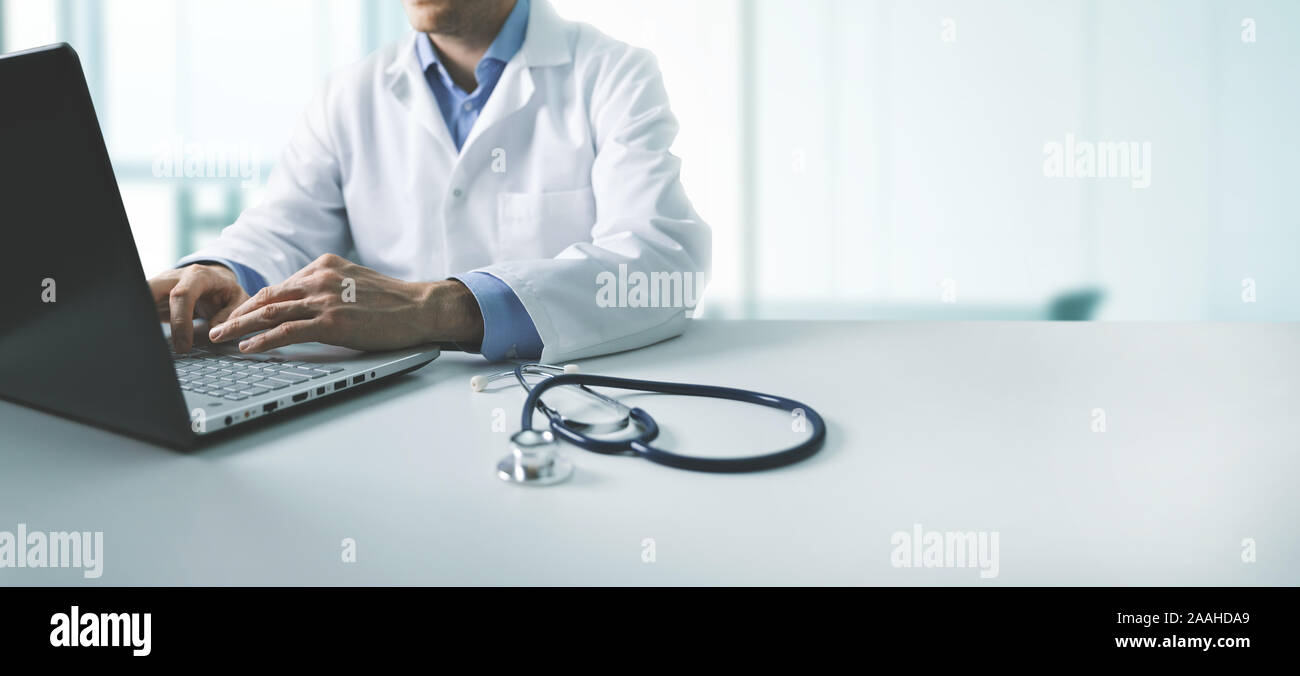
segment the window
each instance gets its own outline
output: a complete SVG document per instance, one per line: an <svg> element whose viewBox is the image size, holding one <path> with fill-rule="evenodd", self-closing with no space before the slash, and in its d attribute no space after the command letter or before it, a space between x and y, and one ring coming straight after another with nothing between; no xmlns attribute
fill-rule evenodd
<svg viewBox="0 0 1300 676"><path fill-rule="evenodd" d="M683 181L698 211L714 230L713 279L700 308L703 316L784 317L1030 318L1055 316L1069 294L1102 290L1101 319L1300 319L1300 228L1289 206L1300 106L1292 72L1300 47L1287 27L1300 25L1300 3L1265 3L1249 10L1226 3L1070 1L1034 5L984 0L957 3L892 0L553 0L559 13L656 53L681 130L673 151L683 159ZM65 39L81 53L147 273L156 273L209 239L261 196L261 187L308 100L327 74L410 30L398 0L0 0L0 47L9 52ZM1046 176L1044 150L1067 140L1150 143L1151 184L1138 189L1123 181ZM186 176L174 160L192 151L254 174ZM1242 302L1246 284L1256 290L1253 302Z"/></svg>

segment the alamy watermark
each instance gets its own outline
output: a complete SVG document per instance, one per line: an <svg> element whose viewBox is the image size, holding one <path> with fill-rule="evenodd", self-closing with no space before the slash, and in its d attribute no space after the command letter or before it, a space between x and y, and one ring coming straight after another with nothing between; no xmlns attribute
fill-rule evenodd
<svg viewBox="0 0 1300 676"><path fill-rule="evenodd" d="M239 179L242 189L256 188L261 184L262 154L256 146L239 143L220 143L186 142L178 134L167 145L156 148L151 172L155 178L218 179Z"/></svg>
<svg viewBox="0 0 1300 676"><path fill-rule="evenodd" d="M680 308L693 309L698 303L707 280L705 273L685 271L653 271L649 273L637 270L629 272L627 264L619 264L617 274L611 271L601 271L596 277L596 305L603 308Z"/></svg>
<svg viewBox="0 0 1300 676"><path fill-rule="evenodd" d="M85 579L96 579L102 576L103 568L103 532L29 531L26 523L19 523L15 532L0 531L0 568L81 568Z"/></svg>
<svg viewBox="0 0 1300 676"><path fill-rule="evenodd" d="M80 606L72 605L68 613L54 613L49 621L52 628L49 640L52 647L130 647L134 656L148 656L151 652L151 613L107 613L81 612Z"/></svg>
<svg viewBox="0 0 1300 676"><path fill-rule="evenodd" d="M1077 139L1073 133L1066 133L1064 142L1048 141L1043 145L1043 174L1050 178L1128 179L1133 189L1145 189L1151 185L1152 145L1150 141L1102 141L1096 142Z"/></svg>
<svg viewBox="0 0 1300 676"><path fill-rule="evenodd" d="M897 531L889 538L893 549L890 556L891 566L898 568L978 568L980 578L989 579L999 576L999 532L925 531L920 523L916 523L910 531Z"/></svg>

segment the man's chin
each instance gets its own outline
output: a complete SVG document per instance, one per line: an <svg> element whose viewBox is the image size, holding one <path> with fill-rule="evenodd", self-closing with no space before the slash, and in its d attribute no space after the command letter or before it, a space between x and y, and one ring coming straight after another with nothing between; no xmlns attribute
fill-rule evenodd
<svg viewBox="0 0 1300 676"><path fill-rule="evenodd" d="M415 31L423 33L437 33L438 23L433 12L425 12L418 15L412 15L408 17L411 25Z"/></svg>
<svg viewBox="0 0 1300 676"><path fill-rule="evenodd" d="M448 23L449 13L446 8L430 3L425 3L407 8L408 20L415 31L426 33L437 33Z"/></svg>

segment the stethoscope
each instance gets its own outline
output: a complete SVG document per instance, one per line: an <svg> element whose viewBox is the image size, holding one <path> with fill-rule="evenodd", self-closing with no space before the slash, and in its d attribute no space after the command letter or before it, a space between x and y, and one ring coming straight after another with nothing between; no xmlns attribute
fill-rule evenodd
<svg viewBox="0 0 1300 676"><path fill-rule="evenodd" d="M473 391L483 391L489 383L513 375L528 394L522 410L521 429L510 438L511 453L497 465L498 476L508 482L526 485L547 485L562 482L574 473L573 463L557 453L558 438L589 451L605 454L633 453L653 462L676 468L703 472L730 473L750 472L771 469L795 463L816 453L824 443L826 428L821 416L812 408L788 398L735 388L631 379L578 373L577 365L556 366L534 363L520 363L512 370L470 379ZM638 407L629 407L615 399L596 391L591 387L605 387L618 389L730 400L773 408L803 416L811 428L811 435L799 444L776 452L745 457L725 458L690 456L670 452L650 445L659 436L659 426L647 412ZM589 423L567 417L542 401L541 395L548 390L568 385L619 413L614 420L601 423ZM549 429L533 429L533 410L541 411L548 419ZM612 439L592 437L620 432L631 435ZM525 375L547 376L535 384L530 384Z"/></svg>

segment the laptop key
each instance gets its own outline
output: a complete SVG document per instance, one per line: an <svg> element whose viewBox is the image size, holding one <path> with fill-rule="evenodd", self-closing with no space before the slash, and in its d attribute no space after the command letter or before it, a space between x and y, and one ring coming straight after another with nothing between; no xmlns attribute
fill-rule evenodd
<svg viewBox="0 0 1300 676"><path fill-rule="evenodd" d="M297 384L308 381L307 377L298 376L291 374L287 374L282 372L282 373L272 376L271 379L279 381L283 381L289 384Z"/></svg>
<svg viewBox="0 0 1300 676"><path fill-rule="evenodd" d="M250 396L257 396L268 393L271 390L257 387L253 387L247 389L241 390L241 393Z"/></svg>
<svg viewBox="0 0 1300 676"><path fill-rule="evenodd" d="M280 375L294 376L308 379L312 378L321 377L327 374L321 372L295 368L291 369L284 369L280 371Z"/></svg>
<svg viewBox="0 0 1300 676"><path fill-rule="evenodd" d="M239 401L248 398L248 396L244 394L233 392L227 392L221 397L228 400Z"/></svg>

